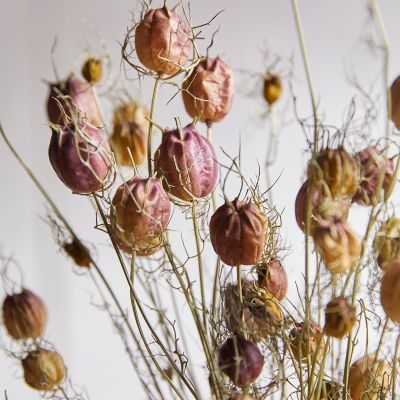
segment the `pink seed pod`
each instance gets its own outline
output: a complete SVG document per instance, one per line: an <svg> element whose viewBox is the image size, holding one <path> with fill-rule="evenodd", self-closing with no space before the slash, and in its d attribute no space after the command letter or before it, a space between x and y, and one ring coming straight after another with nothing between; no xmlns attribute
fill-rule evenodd
<svg viewBox="0 0 400 400"><path fill-rule="evenodd" d="M178 73L185 64L189 60L192 48L191 38L192 34L191 29L187 22L180 17L177 13L164 7L156 9L149 9L136 28L135 35L135 46L138 58L143 65L153 71L159 73L164 73L168 75L172 75Z"/></svg>
<svg viewBox="0 0 400 400"><path fill-rule="evenodd" d="M206 58L198 64L184 82L182 91L183 99L186 111L192 118L197 118L203 122L209 123L217 122L224 118L230 110L232 106L234 90L234 80L233 73L229 67L218 57L216 58Z"/></svg>
<svg viewBox="0 0 400 400"><path fill-rule="evenodd" d="M158 150L156 160L157 175L165 177L165 187L169 193L178 198L185 201L190 201L194 198L199 198L206 197L211 194L217 181L218 173L218 165L216 155L212 144L198 132L196 128L192 123L180 130L175 130L165 131L163 135L162 142Z"/></svg>
<svg viewBox="0 0 400 400"><path fill-rule="evenodd" d="M255 400L255 398L250 396L246 394L236 393L232 393L234 394L231 394L228 400Z"/></svg>
<svg viewBox="0 0 400 400"><path fill-rule="evenodd" d="M47 321L47 309L42 299L28 289L23 289L21 293L7 296L3 303L3 321L6 329L10 336L17 340L35 339L43 335Z"/></svg>
<svg viewBox="0 0 400 400"><path fill-rule="evenodd" d="M230 203L225 204L218 208L210 220L210 234L211 242L215 252L219 255L222 261L229 266L248 265L256 264L260 259L263 253L266 243L268 224L267 218L254 204L240 200L237 198Z"/></svg>
<svg viewBox="0 0 400 400"><path fill-rule="evenodd" d="M106 137L100 129L80 121L76 124L70 125L64 128L53 130L48 152L51 165L62 182L75 193L84 194L89 194L98 191L104 187L110 175L112 168L112 157L110 148Z"/></svg>
<svg viewBox="0 0 400 400"><path fill-rule="evenodd" d="M284 268L279 260L275 259L267 263L263 263L257 267L258 279L258 283L259 287L264 289L275 297L278 301L282 301L285 297L288 289L288 281L287 274Z"/></svg>
<svg viewBox="0 0 400 400"><path fill-rule="evenodd" d="M352 200L361 205L369 206L376 205L382 202L390 187L394 172L393 160L389 160L374 147L369 147L356 154L356 156L360 163L361 169L361 180L359 188Z"/></svg>
<svg viewBox="0 0 400 400"><path fill-rule="evenodd" d="M348 215L351 204L351 200L347 198L332 198L330 194L326 194L323 188L311 185L309 180L306 180L301 187L296 197L295 204L295 213L296 221L300 229L305 233L305 229L307 214L307 199L309 191L311 191L311 204L310 227L310 233L312 237L318 224L334 219L339 219L343 221L347 220Z"/></svg>
<svg viewBox="0 0 400 400"><path fill-rule="evenodd" d="M354 266L361 252L361 244L358 238L351 229L348 224L339 220L333 220L328 223L320 226L315 230L314 239L315 248L324 262L326 267L333 274L340 273L345 273Z"/></svg>
<svg viewBox="0 0 400 400"><path fill-rule="evenodd" d="M92 87L89 83L83 82L71 75L64 80L56 83L50 84L50 91L47 102L47 111L49 122L56 125L64 125L65 119L64 113L70 118L78 114L82 116L92 125L99 127L105 126L101 113L98 102Z"/></svg>
<svg viewBox="0 0 400 400"><path fill-rule="evenodd" d="M146 179L139 177L134 177L121 185L117 190L112 201L110 216L111 226L114 234L120 247L129 253L133 250L141 252L144 249L158 248L159 239L168 224L171 211L171 203L159 179L153 178Z"/></svg>
<svg viewBox="0 0 400 400"><path fill-rule="evenodd" d="M243 337L236 335L229 337L219 350L218 355L218 363L219 367L232 381L237 386L242 387L246 387L256 380L261 373L264 363L263 357L257 345L244 339Z"/></svg>

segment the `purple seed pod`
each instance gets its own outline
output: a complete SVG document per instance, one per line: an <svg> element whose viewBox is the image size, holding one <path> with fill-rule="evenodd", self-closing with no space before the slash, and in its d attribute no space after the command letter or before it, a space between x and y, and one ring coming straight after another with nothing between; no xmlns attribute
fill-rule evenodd
<svg viewBox="0 0 400 400"><path fill-rule="evenodd" d="M218 355L218 364L220 368L232 381L237 386L242 387L246 387L255 381L261 373L264 363L263 357L257 345L244 339L243 337L236 335L229 337L219 350Z"/></svg>
<svg viewBox="0 0 400 400"><path fill-rule="evenodd" d="M171 203L166 192L163 188L160 179L152 178L147 179L139 177L134 177L121 185L117 190L112 201L110 216L111 226L120 248L127 252L134 250L142 252L146 249L157 249L160 236L166 228L171 214Z"/></svg>
<svg viewBox="0 0 400 400"><path fill-rule="evenodd" d="M92 87L89 83L83 82L71 75L64 80L56 83L50 84L50 91L47 102L47 111L49 122L56 125L65 125L65 113L68 117L72 117L77 114L83 117L91 124L97 127L102 127L104 124L98 103Z"/></svg>
<svg viewBox="0 0 400 400"><path fill-rule="evenodd" d="M101 130L81 121L75 125L71 125L57 130L53 130L49 148L49 159L56 173L63 183L75 193L84 194L90 194L103 188L109 177L112 167L112 157L110 148L107 139Z"/></svg>
<svg viewBox="0 0 400 400"><path fill-rule="evenodd" d="M389 189L393 177L394 171L393 160L388 159L375 148L373 147L368 147L357 153L356 158L359 160L361 168L361 181L358 190L352 200L361 205L369 206L376 205L383 201L384 196Z"/></svg>
<svg viewBox="0 0 400 400"><path fill-rule="evenodd" d="M215 152L211 143L199 133L192 123L181 129L165 131L163 135L162 142L157 152L156 161L158 175L165 177L165 188L174 196L185 201L190 201L194 198L200 198L208 196L213 190L217 181L218 173L218 165Z"/></svg>

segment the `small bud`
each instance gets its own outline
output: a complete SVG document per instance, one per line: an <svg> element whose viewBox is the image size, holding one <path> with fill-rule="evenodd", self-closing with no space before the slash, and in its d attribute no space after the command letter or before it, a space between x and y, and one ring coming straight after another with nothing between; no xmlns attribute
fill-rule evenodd
<svg viewBox="0 0 400 400"><path fill-rule="evenodd" d="M336 297L327 304L325 311L325 320L324 333L328 336L332 336L336 338L341 339L351 331L356 321L355 307L349 304L348 300L343 297Z"/></svg>
<svg viewBox="0 0 400 400"><path fill-rule="evenodd" d="M99 82L102 78L102 63L101 59L99 59L91 57L92 58L88 58L82 67L82 75L88 83L93 84Z"/></svg>
<svg viewBox="0 0 400 400"><path fill-rule="evenodd" d="M391 262L387 267L381 281L381 288L380 297L382 306L388 318L395 322L400 323L400 259L398 258Z"/></svg>
<svg viewBox="0 0 400 400"><path fill-rule="evenodd" d="M263 357L257 345L244 339L240 336L235 335L228 338L218 351L218 364L223 373L225 373L232 381L237 386L242 387L246 387L255 381L261 373L264 363Z"/></svg>
<svg viewBox="0 0 400 400"><path fill-rule="evenodd" d="M387 266L393 262L396 258L400 257L400 219L393 217L381 225L381 226L374 240L373 244L374 256L378 264L382 270L386 270Z"/></svg>
<svg viewBox="0 0 400 400"><path fill-rule="evenodd" d="M35 339L43 335L47 321L47 310L43 301L36 295L28 289L23 289L21 293L7 296L3 303L3 319L5 327L10 336L17 340Z"/></svg>
<svg viewBox="0 0 400 400"><path fill-rule="evenodd" d="M282 90L282 85L280 77L277 75L273 75L268 73L264 77L264 87L263 94L265 99L270 106L280 98Z"/></svg>
<svg viewBox="0 0 400 400"><path fill-rule="evenodd" d="M79 241L74 239L70 242L64 243L63 248L66 253L71 257L77 266L89 268L91 263L91 258L90 254L89 249L85 246Z"/></svg>
<svg viewBox="0 0 400 400"><path fill-rule="evenodd" d="M257 263L260 259L263 253L266 242L268 225L266 216L253 204L249 202L247 203L237 198L228 204L225 204L218 208L211 218L210 223L210 234L211 242L215 252L221 257L222 262L230 266L247 265L252 265Z"/></svg>
<svg viewBox="0 0 400 400"><path fill-rule="evenodd" d="M52 391L63 381L67 373L66 367L62 358L58 352L45 349L39 347L37 350L30 352L26 358L22 360L22 364L24 372L24 381L31 387L40 391Z"/></svg>
<svg viewBox="0 0 400 400"><path fill-rule="evenodd" d="M267 263L264 263L257 267L258 277L259 277L258 282L259 287L264 289L268 292L272 294L278 301L282 301L285 297L288 289L288 280L286 272L284 268L279 260L275 259Z"/></svg>

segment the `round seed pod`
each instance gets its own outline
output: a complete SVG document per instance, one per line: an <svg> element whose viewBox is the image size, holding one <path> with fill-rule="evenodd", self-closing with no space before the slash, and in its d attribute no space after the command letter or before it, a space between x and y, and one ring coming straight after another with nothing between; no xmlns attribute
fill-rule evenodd
<svg viewBox="0 0 400 400"><path fill-rule="evenodd" d="M381 288L380 297L382 306L387 316L392 320L400 324L400 259L398 258L388 265L386 270L382 278L381 284Z"/></svg>
<svg viewBox="0 0 400 400"><path fill-rule="evenodd" d="M288 280L286 272L280 261L276 259L274 260L264 263L257 267L258 279L258 283L259 287L264 289L268 292L272 294L278 301L282 301L285 297L288 289Z"/></svg>
<svg viewBox="0 0 400 400"><path fill-rule="evenodd" d="M386 270L387 266L391 264L396 258L400 257L400 219L393 217L382 224L374 240L373 244L374 256L378 264L382 270Z"/></svg>
<svg viewBox="0 0 400 400"><path fill-rule="evenodd" d="M190 58L192 47L191 37L192 35L190 26L175 12L164 7L156 9L149 9L144 17L136 27L135 36L135 48L140 62L147 68L155 72L170 75L177 74Z"/></svg>
<svg viewBox="0 0 400 400"><path fill-rule="evenodd" d="M281 327L283 319L283 315L278 302L271 294L262 289L257 289L256 285L252 285L249 281L243 283L242 288L243 302L243 319L241 311L241 303L239 297L237 285L228 285L224 291L224 303L225 319L229 330L241 336L245 336L252 341L257 342L275 333Z"/></svg>
<svg viewBox="0 0 400 400"><path fill-rule="evenodd" d="M141 105L134 101L129 101L119 106L114 110L113 123L113 132L110 139L110 143L115 155L117 163L122 166L132 166L132 161L129 152L131 153L134 163L138 166L142 164L145 158L147 151L147 132L149 123L146 119L149 115L148 111L144 109Z"/></svg>
<svg viewBox="0 0 400 400"><path fill-rule="evenodd" d="M84 194L90 194L103 188L106 184L112 169L112 161L111 151L106 138L101 130L85 123L83 121L58 130L53 130L48 152L51 165L62 182L75 193Z"/></svg>
<svg viewBox="0 0 400 400"><path fill-rule="evenodd" d="M384 361L376 359L375 353L361 358L352 364L350 368L348 380L350 396L352 400L377 400L385 398L390 389L391 377L391 367Z"/></svg>
<svg viewBox="0 0 400 400"><path fill-rule="evenodd" d="M89 268L92 261L91 258L89 249L80 242L74 239L70 242L63 243L63 249L72 259L77 266Z"/></svg>
<svg viewBox="0 0 400 400"><path fill-rule="evenodd" d="M264 77L263 95L265 99L270 106L276 102L280 98L282 91L282 84L281 80L279 76L267 73Z"/></svg>
<svg viewBox="0 0 400 400"><path fill-rule="evenodd" d="M7 296L3 303L3 319L4 325L9 335L13 338L17 340L35 339L43 335L47 321L47 309L42 299L28 289L23 289L21 293Z"/></svg>
<svg viewBox="0 0 400 400"><path fill-rule="evenodd" d="M358 160L347 152L343 147L336 149L326 149L319 152L314 160L309 163L307 173L312 185L318 187L323 187L325 191L329 192L332 198L352 198L356 192L359 186L360 176L360 168Z"/></svg>
<svg viewBox="0 0 400 400"><path fill-rule="evenodd" d="M166 179L163 181L165 189L174 196L185 201L190 201L194 198L201 198L206 197L211 194L216 184L218 175L218 165L216 155L212 144L198 132L196 128L192 123L180 130L175 130L165 131L163 135L162 142L158 150L156 160L156 168L159 176Z"/></svg>
<svg viewBox="0 0 400 400"><path fill-rule="evenodd" d="M256 380L261 373L264 363L263 357L257 345L247 340L240 336L235 335L228 338L224 344L220 348L218 352L218 363L219 367L231 380L236 386L242 387L246 387Z"/></svg>
<svg viewBox="0 0 400 400"><path fill-rule="evenodd" d="M307 357L310 356L312 361L319 362L323 356L325 341L321 327L318 324L311 321L307 326L305 322L296 323L294 328L290 331L289 335L290 347L293 353L294 358L299 362L307 362Z"/></svg>
<svg viewBox="0 0 400 400"><path fill-rule="evenodd" d="M248 265L256 264L260 259L263 253L265 247L267 235L267 219L263 213L253 204L249 202L247 203L237 198L230 203L223 205L216 210L210 221L210 234L211 242L215 252L219 255L222 261L229 266Z"/></svg>
<svg viewBox="0 0 400 400"><path fill-rule="evenodd" d="M360 185L352 201L365 206L369 206L376 205L382 202L390 187L394 172L393 160L389 160L374 147L369 147L356 154L361 166L361 180Z"/></svg>
<svg viewBox="0 0 400 400"><path fill-rule="evenodd" d="M171 203L159 179L153 178L146 179L139 177L134 177L121 185L117 190L112 201L110 216L111 226L114 234L121 246L126 247L129 253L134 249L140 252L148 250L157 246L157 242L168 224L171 211Z"/></svg>
<svg viewBox="0 0 400 400"><path fill-rule="evenodd" d="M161 236L152 239L148 241L136 242L133 246L129 246L123 242L116 236L115 238L117 242L118 248L126 253L126 254L131 255L133 254L133 251L135 251L135 256L144 257L149 256L154 254L162 248L163 244Z"/></svg>
<svg viewBox="0 0 400 400"><path fill-rule="evenodd" d="M336 338L341 339L349 333L352 329L356 321L356 316L355 307L352 306L345 297L336 297L329 302L326 307L325 312L325 320L324 333L328 336L332 336Z"/></svg>
<svg viewBox="0 0 400 400"><path fill-rule="evenodd" d="M348 224L339 220L333 220L326 224L322 225L315 230L314 239L315 248L321 257L329 271L333 274L340 273L338 274L344 273L354 266L361 252L361 243L355 234L348 225Z"/></svg>
<svg viewBox="0 0 400 400"><path fill-rule="evenodd" d="M65 125L65 114L70 118L79 113L89 123L97 127L102 127L104 123L96 97L92 87L89 83L83 82L71 75L64 80L56 83L50 84L50 91L47 102L47 111L49 122L56 125Z"/></svg>
<svg viewBox="0 0 400 400"><path fill-rule="evenodd" d="M41 348L38 348L37 350L30 352L26 358L22 360L22 365L24 372L24 380L29 386L37 390L44 391L51 391L63 381L67 373L67 369L61 356L58 352Z"/></svg>
<svg viewBox="0 0 400 400"><path fill-rule="evenodd" d="M233 73L229 67L218 57L216 58L206 58L198 64L184 82L182 92L184 105L187 112L192 118L198 118L201 122L212 123L217 122L224 118L228 113L232 106L234 90L234 80Z"/></svg>
<svg viewBox="0 0 400 400"><path fill-rule="evenodd" d="M395 125L397 129L400 129L400 76L393 81L393 82L391 86L391 118Z"/></svg>
<svg viewBox="0 0 400 400"><path fill-rule="evenodd" d="M351 200L342 198L332 198L330 194L326 192L323 187L319 187L314 185L310 185L310 181L306 180L301 187L296 197L295 204L295 215L297 224L302 231L305 232L305 228L307 215L307 200L308 194L311 190L311 204L310 227L310 233L313 237L315 230L320 224L333 219L339 219L343 221L347 220L348 215L351 204Z"/></svg>
<svg viewBox="0 0 400 400"><path fill-rule="evenodd" d="M82 72L81 70L82 75L88 83L93 84L94 84L98 82L102 79L102 63L101 59L91 57L86 60L82 67Z"/></svg>

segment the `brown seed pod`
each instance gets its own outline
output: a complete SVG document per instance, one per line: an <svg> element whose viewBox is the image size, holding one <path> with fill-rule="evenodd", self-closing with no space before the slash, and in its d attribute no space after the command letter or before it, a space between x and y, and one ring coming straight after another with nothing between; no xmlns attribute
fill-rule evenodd
<svg viewBox="0 0 400 400"><path fill-rule="evenodd" d="M65 121L64 112L67 116L72 117L79 113L89 123L97 127L103 127L104 123L96 96L91 85L76 78L72 74L64 80L50 85L50 91L47 102L47 111L49 122L56 125L64 125Z"/></svg>
<svg viewBox="0 0 400 400"><path fill-rule="evenodd" d="M138 166L142 164L145 158L147 150L147 132L149 123L146 119L149 115L148 111L143 108L140 104L134 101L129 101L119 106L114 110L113 121L113 132L110 141L111 146L114 152L117 163L122 166L132 166L132 161L129 152L131 153L134 163Z"/></svg>
<svg viewBox="0 0 400 400"><path fill-rule="evenodd" d="M255 400L255 398L250 396L246 394L238 393L234 393L230 395L228 400Z"/></svg>
<svg viewBox="0 0 400 400"><path fill-rule="evenodd" d="M141 252L156 246L153 241L157 242L168 224L171 211L171 203L159 179L153 178L146 179L138 177L134 177L121 185L117 190L112 201L110 216L111 226L114 234L121 246L130 249L134 248Z"/></svg>
<svg viewBox="0 0 400 400"><path fill-rule="evenodd" d="M63 381L67 373L67 369L61 356L58 352L41 348L39 347L38 349L29 353L27 357L22 360L22 365L24 372L24 380L29 386L37 390L44 391L51 391Z"/></svg>
<svg viewBox="0 0 400 400"><path fill-rule="evenodd" d="M374 240L373 244L374 256L379 266L382 270L386 270L386 269L396 258L400 257L400 219L393 217L381 225L381 226Z"/></svg>
<svg viewBox="0 0 400 400"><path fill-rule="evenodd" d="M159 177L163 176L166 190L174 196L185 201L190 201L194 198L201 198L206 197L211 194L216 184L218 176L218 164L216 155L212 144L198 132L194 124L190 124L181 129L165 131L163 134L162 142L157 152L156 163L156 167Z"/></svg>
<svg viewBox="0 0 400 400"><path fill-rule="evenodd" d="M66 253L72 258L76 265L83 267L89 268L91 263L91 258L89 249L80 242L74 239L70 242L63 243L63 248Z"/></svg>
<svg viewBox="0 0 400 400"><path fill-rule="evenodd" d="M23 289L21 293L7 296L3 303L3 319L5 327L10 336L17 340L34 339L43 335L47 321L47 309L42 299L28 289Z"/></svg>
<svg viewBox="0 0 400 400"><path fill-rule="evenodd" d="M288 280L286 272L284 268L279 260L275 259L267 263L263 263L257 267L258 279L258 283L259 287L264 289L268 292L272 294L278 301L282 301L285 297L288 289Z"/></svg>
<svg viewBox="0 0 400 400"><path fill-rule="evenodd" d="M210 221L210 234L211 242L215 252L219 255L222 261L229 266L248 265L256 264L260 259L264 250L267 236L268 222L264 214L253 204L249 202L242 201L237 198L230 203L223 205L216 210Z"/></svg>
<svg viewBox="0 0 400 400"><path fill-rule="evenodd" d="M390 389L391 377L391 367L384 361L377 359L375 353L361 358L352 364L350 368L348 380L350 396L352 400L377 400L386 398L386 396Z"/></svg>
<svg viewBox="0 0 400 400"><path fill-rule="evenodd" d="M310 185L310 181L306 180L301 187L296 197L295 204L295 213L296 221L300 229L305 233L305 229L307 214L307 200L308 194L311 190L311 204L310 227L310 235L313 236L316 228L322 223L334 219L339 219L343 221L347 220L348 215L351 204L351 199L337 198L332 198L329 192L320 186Z"/></svg>
<svg viewBox="0 0 400 400"><path fill-rule="evenodd" d="M387 194L392 182L394 171L393 161L388 159L374 147L369 147L356 154L361 166L361 181L358 189L352 200L352 201L365 206L369 206L376 205L382 202Z"/></svg>
<svg viewBox="0 0 400 400"><path fill-rule="evenodd" d="M307 173L310 180L313 186L324 188L324 191L330 194L332 198L352 198L358 189L360 180L360 168L358 160L347 152L343 147L336 149L326 149L319 152L314 160L309 163Z"/></svg>
<svg viewBox="0 0 400 400"><path fill-rule="evenodd" d="M149 9L144 17L136 27L135 36L135 48L140 62L146 67L155 72L170 75L178 73L190 58L192 47L191 37L192 35L190 26L175 12L164 7L156 9Z"/></svg>
<svg viewBox="0 0 400 400"><path fill-rule="evenodd" d="M198 64L184 82L182 90L183 100L187 113L193 118L198 118L201 122L212 123L217 122L224 118L230 110L232 106L234 90L234 80L233 73L229 67L218 57L216 58L205 58Z"/></svg>
<svg viewBox="0 0 400 400"><path fill-rule="evenodd" d="M381 284L381 288L380 297L382 306L387 316L392 320L400 324L400 260L398 257L388 265L382 278Z"/></svg>
<svg viewBox="0 0 400 400"><path fill-rule="evenodd" d="M294 358L299 362L307 362L307 357L310 356L312 361L319 362L323 356L325 341L321 327L318 324L311 321L308 325L304 322L296 323L294 328L290 331L289 336L290 347L293 353Z"/></svg>
<svg viewBox="0 0 400 400"><path fill-rule="evenodd" d="M86 60L82 67L82 75L88 83L93 84L99 82L102 78L102 63L101 59L91 57Z"/></svg>
<svg viewBox="0 0 400 400"><path fill-rule="evenodd" d="M257 289L256 285L250 282L243 282L242 288L243 300L243 317L242 319L241 306L237 285L227 285L224 291L224 306L225 318L228 329L234 333L245 336L251 341L257 342L277 332L283 321L283 315L278 302L271 294L262 289Z"/></svg>
<svg viewBox="0 0 400 400"><path fill-rule="evenodd" d="M393 82L391 86L391 118L395 125L397 129L400 129L400 76L393 81Z"/></svg>
<svg viewBox="0 0 400 400"><path fill-rule="evenodd" d="M339 220L335 220L323 225L322 225L315 230L314 237L315 250L319 253L327 268L332 274L340 273L344 273L354 266L361 252L361 244L358 238L351 229L348 224Z"/></svg>
<svg viewBox="0 0 400 400"><path fill-rule="evenodd" d="M267 73L264 77L264 80L263 95L268 104L271 105L275 103L280 97L282 92L282 84L281 80L279 76Z"/></svg>
<svg viewBox="0 0 400 400"><path fill-rule="evenodd" d="M336 297L329 302L326 307L325 312L325 320L324 333L328 336L332 336L336 338L341 339L351 331L356 321L356 316L355 307L349 304L348 300L344 297Z"/></svg>
<svg viewBox="0 0 400 400"><path fill-rule="evenodd" d="M320 395L317 398L317 393L315 393L314 398L314 400L340 400L342 399L341 395L343 391L343 388L341 384L337 382L333 381L326 381L324 380L322 384Z"/></svg>

